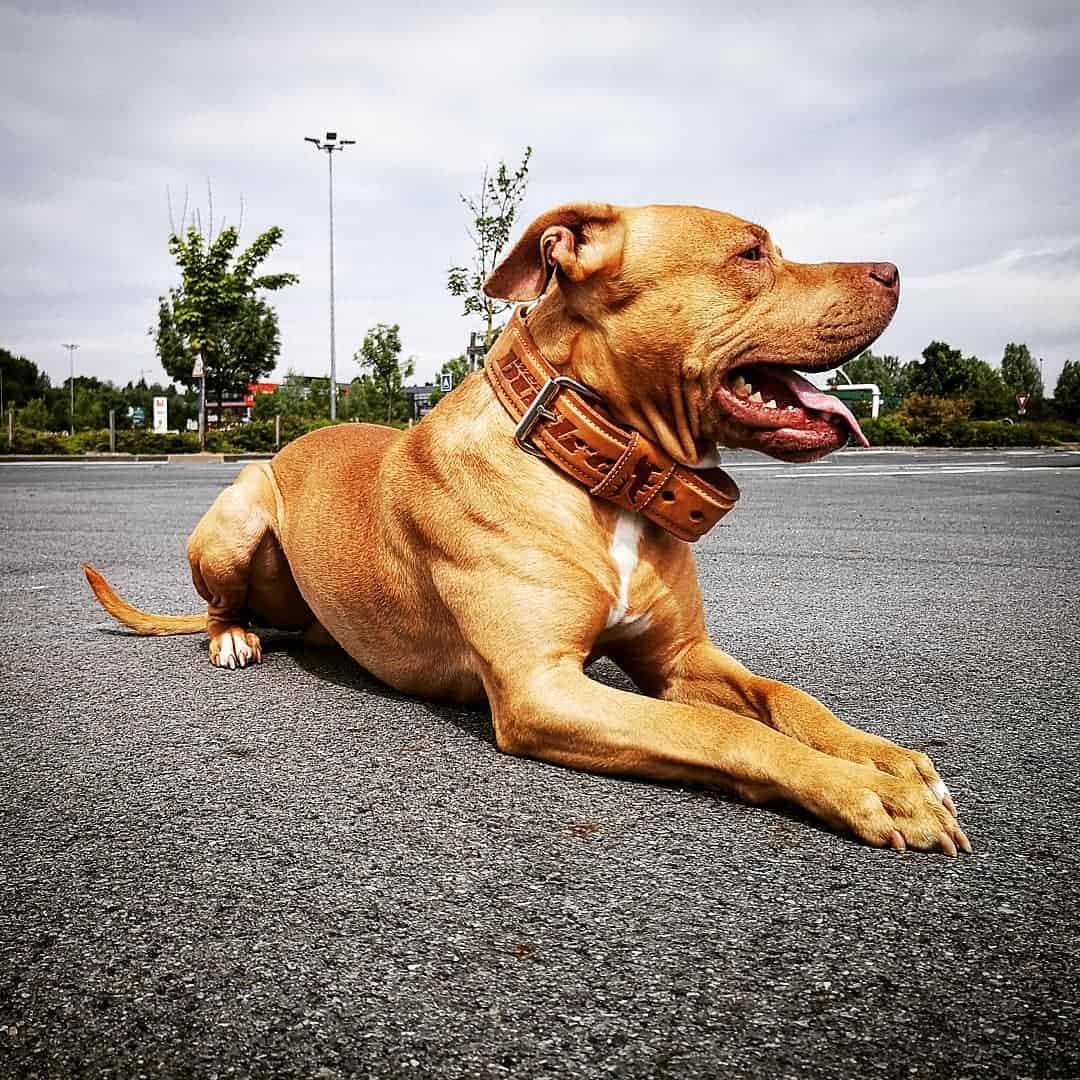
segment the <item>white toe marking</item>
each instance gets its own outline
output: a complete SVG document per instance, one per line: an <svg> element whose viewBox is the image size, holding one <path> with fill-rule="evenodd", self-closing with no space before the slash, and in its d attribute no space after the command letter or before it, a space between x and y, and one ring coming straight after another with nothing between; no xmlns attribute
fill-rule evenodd
<svg viewBox="0 0 1080 1080"><path fill-rule="evenodd" d="M242 630L230 630L221 635L218 639L218 653L215 662L216 666L232 670L245 667L254 657L254 649L247 643Z"/></svg>
<svg viewBox="0 0 1080 1080"><path fill-rule="evenodd" d="M642 515L628 511L621 510L617 519L609 553L618 575L618 583L616 600L610 608L605 628L610 629L623 623L626 618L629 605L629 591L630 581L638 560L638 547L643 532L645 519Z"/></svg>
<svg viewBox="0 0 1080 1080"><path fill-rule="evenodd" d="M218 666L227 667L236 660L233 648L233 642L231 633L224 633L218 640Z"/></svg>
<svg viewBox="0 0 1080 1080"><path fill-rule="evenodd" d="M944 802L945 797L949 796L949 792L944 782L940 780L934 782L931 786L932 791L939 801Z"/></svg>

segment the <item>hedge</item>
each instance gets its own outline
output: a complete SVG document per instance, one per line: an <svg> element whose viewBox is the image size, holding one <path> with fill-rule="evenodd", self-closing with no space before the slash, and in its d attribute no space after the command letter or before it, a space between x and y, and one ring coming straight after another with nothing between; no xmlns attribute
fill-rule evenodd
<svg viewBox="0 0 1080 1080"><path fill-rule="evenodd" d="M0 429L0 449L17 454L41 454L60 455L110 452L108 429L79 432L72 436L32 430L16 426L14 444L8 445L6 428ZM215 453L274 452L274 421L253 421L247 424L208 432L206 450ZM198 436L191 432L158 434L143 428L116 431L116 450L120 453L143 454L173 454L198 452ZM283 417L281 427L282 446L306 433L330 425L330 420L301 420Z"/></svg>
<svg viewBox="0 0 1080 1080"><path fill-rule="evenodd" d="M1000 446L1033 446L1080 442L1080 424L1051 420L1008 424L1003 421L951 420L938 425L917 424L894 413L880 418L861 421L862 429L873 446L995 447ZM16 426L14 443L8 448L5 429L0 429L0 449L19 454L76 454L109 452L108 430L80 432L70 436L31 430ZM274 448L274 423L270 421L253 421L247 424L208 433L206 450L217 453L273 452ZM142 429L116 431L117 452L139 454L173 454L198 451L198 439L194 432L158 434ZM330 421L282 418L282 445L309 432L329 425Z"/></svg>
<svg viewBox="0 0 1080 1080"><path fill-rule="evenodd" d="M952 420L939 425L918 425L900 418L896 413L875 419L862 421L860 425L872 446L982 447L1058 445L1064 443L1080 442L1080 425L1054 420L1007 423L1002 420Z"/></svg>

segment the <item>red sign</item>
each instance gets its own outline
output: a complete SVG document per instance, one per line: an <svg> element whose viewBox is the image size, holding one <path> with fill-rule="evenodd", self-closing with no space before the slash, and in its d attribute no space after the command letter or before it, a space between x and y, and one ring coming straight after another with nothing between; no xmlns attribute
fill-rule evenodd
<svg viewBox="0 0 1080 1080"><path fill-rule="evenodd" d="M261 393L272 393L278 388L280 384L268 382L247 383L247 394L244 399L244 405L248 407L253 407L255 395Z"/></svg>
<svg viewBox="0 0 1080 1080"><path fill-rule="evenodd" d="M1015 395L1018 414L1022 415L1026 413L1026 406L1030 399L1030 394L1025 394L1019 393Z"/></svg>

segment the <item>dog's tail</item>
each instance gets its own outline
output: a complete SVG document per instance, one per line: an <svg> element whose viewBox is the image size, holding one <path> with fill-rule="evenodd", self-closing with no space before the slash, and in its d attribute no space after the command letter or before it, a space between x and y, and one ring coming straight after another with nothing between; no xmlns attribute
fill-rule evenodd
<svg viewBox="0 0 1080 1080"><path fill-rule="evenodd" d="M117 620L140 635L152 635L156 636L197 633L207 630L207 614L184 616L161 615L145 612L132 606L119 597L101 574L89 564L83 564L84 573L95 595L105 610Z"/></svg>

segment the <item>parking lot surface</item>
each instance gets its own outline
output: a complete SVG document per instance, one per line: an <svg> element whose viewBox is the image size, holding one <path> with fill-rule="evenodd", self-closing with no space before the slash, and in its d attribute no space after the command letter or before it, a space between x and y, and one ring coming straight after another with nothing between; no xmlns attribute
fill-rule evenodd
<svg viewBox="0 0 1080 1080"><path fill-rule="evenodd" d="M128 600L155 611L197 611L183 551L187 533L240 465L0 464L0 1077L678 1077L1075 1077L1080 1075L1080 879L1077 721L1080 717L1080 453L989 452L844 454L797 468L747 454L725 459L744 492L737 510L696 547L709 627L716 641L757 671L801 685L855 724L932 754L952 791L976 853L962 858L871 850L789 811L749 807L718 793L587 775L499 754L487 714L408 699L380 685L335 650L308 649L287 634L266 634L264 664L242 672L212 669L202 637L135 638L110 621L89 593L79 563L93 562ZM601 662L593 676L624 685L620 672Z"/></svg>

